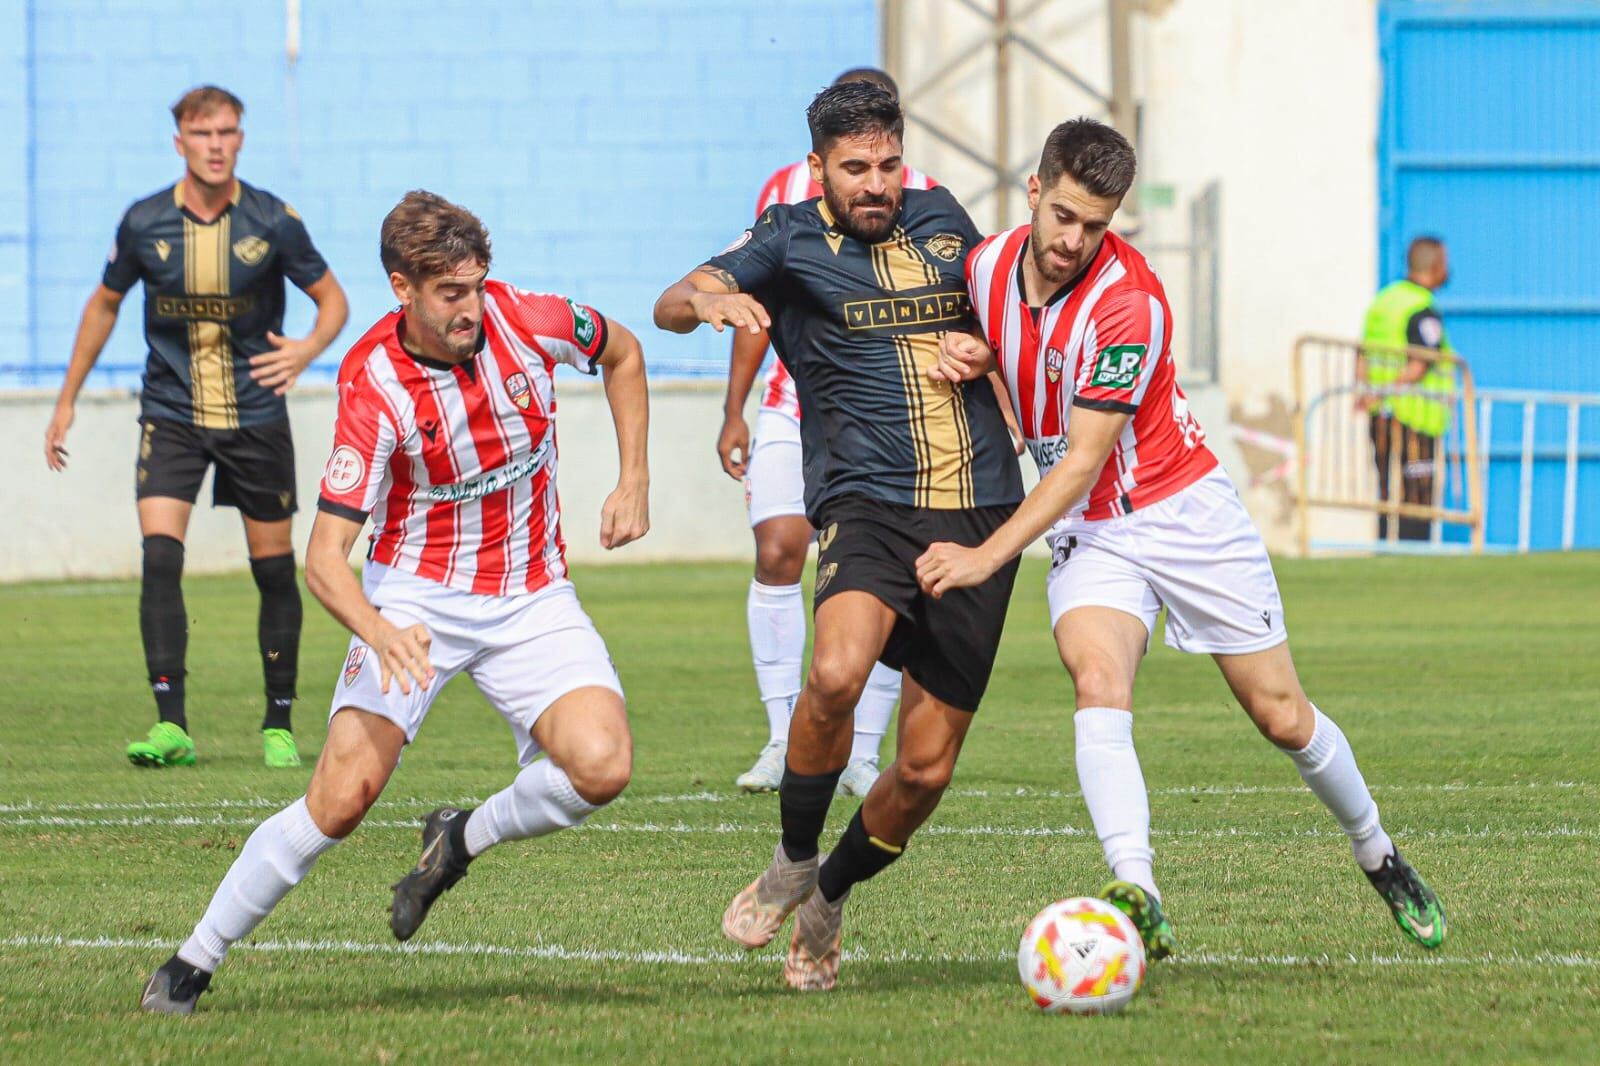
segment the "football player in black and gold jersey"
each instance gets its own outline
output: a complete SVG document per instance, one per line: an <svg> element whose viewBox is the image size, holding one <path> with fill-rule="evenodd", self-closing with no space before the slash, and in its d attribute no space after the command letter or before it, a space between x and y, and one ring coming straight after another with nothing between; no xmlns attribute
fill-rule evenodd
<svg viewBox="0 0 1600 1066"><path fill-rule="evenodd" d="M233 173L243 138L241 101L227 90L205 85L186 94L174 105L175 146L187 165L181 181L131 205L120 223L102 281L84 309L68 369L44 443L48 464L57 471L66 467L65 441L79 391L107 341L126 293L139 281L145 284L144 332L149 354L142 386L136 492L143 544L140 621L148 672L160 719L146 738L127 747L128 759L140 766L193 765L196 757L185 714L187 619L181 588L183 540L206 468L215 465L213 504L239 508L261 602L258 631L268 705L262 727L265 764L281 768L300 765L289 716L295 692L301 609L291 537L291 516L296 509L293 448L284 396L300 374L336 337L347 318L347 300L294 209L271 194L239 181ZM304 339L282 337L286 278L305 292L318 307L313 332Z"/></svg>
<svg viewBox="0 0 1600 1066"><path fill-rule="evenodd" d="M722 920L725 934L749 949L771 942L790 912L799 909L784 976L797 989L827 990L837 979L844 900L853 886L887 867L937 805L989 679L1015 574L1014 563L957 603L924 596L917 585L914 560L935 540L979 544L1012 513L1023 494L1016 455L993 389L986 383L948 387L926 377L945 331L972 327L963 269L966 253L981 239L966 213L946 189L903 190L901 178L902 113L894 96L877 84L854 82L825 88L807 110L813 148L808 161L824 195L800 204L771 206L734 244L665 291L655 307L656 324L681 333L710 322L715 329L765 329L796 383L800 404L807 517L820 532L815 598L815 644L806 682L794 709L780 794L782 836L769 869L734 899ZM851 744L851 712L875 660L903 672L898 757L873 786L831 856L819 863L818 840Z"/></svg>

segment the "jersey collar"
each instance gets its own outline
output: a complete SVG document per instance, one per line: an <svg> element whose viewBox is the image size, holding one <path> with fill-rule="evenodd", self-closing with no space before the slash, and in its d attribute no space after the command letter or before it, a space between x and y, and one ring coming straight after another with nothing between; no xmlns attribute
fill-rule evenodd
<svg viewBox="0 0 1600 1066"><path fill-rule="evenodd" d="M200 225L208 225L215 222L230 211L233 207L239 204L242 198L242 182L235 177L229 202L218 216L208 222L202 220L187 208L184 200L183 191L188 176L186 176L173 185L173 194L174 206L182 213Z"/></svg>

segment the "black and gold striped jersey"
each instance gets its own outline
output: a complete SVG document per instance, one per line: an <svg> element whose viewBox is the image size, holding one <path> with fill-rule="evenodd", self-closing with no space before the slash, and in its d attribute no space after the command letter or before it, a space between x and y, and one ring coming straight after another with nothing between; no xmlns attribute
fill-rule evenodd
<svg viewBox="0 0 1600 1066"><path fill-rule="evenodd" d="M271 349L266 333L282 331L286 278L303 289L322 279L328 268L294 209L268 192L238 181L231 203L216 220L204 223L183 206L180 182L133 204L123 216L102 278L105 286L122 294L141 280L145 286L144 329L148 352L141 402L143 417L182 420L204 428L225 429L280 420L287 416L284 400L251 380L249 358Z"/></svg>
<svg viewBox="0 0 1600 1066"><path fill-rule="evenodd" d="M949 509L1016 504L1022 496L1019 466L993 391L987 381L954 387L928 380L925 371L937 358L939 338L946 330L971 327L972 318L963 269L966 254L981 240L966 212L946 189L908 190L892 234L877 244L866 244L838 230L823 198L768 208L735 244L706 265L729 273L741 289L758 299L771 315L771 343L795 380L800 402L806 509L814 523L823 503L843 495L858 494L902 505Z"/></svg>

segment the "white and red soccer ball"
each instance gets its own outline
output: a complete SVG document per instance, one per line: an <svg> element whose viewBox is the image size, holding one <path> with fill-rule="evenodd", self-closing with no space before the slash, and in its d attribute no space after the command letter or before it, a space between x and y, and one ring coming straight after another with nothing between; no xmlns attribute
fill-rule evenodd
<svg viewBox="0 0 1600 1066"><path fill-rule="evenodd" d="M1047 906L1026 926L1018 951L1018 968L1021 979L1035 1005L1048 1013L1105 1014L1120 1012L1133 998L1143 981L1146 967L1144 945L1136 928L1122 911L1102 899L1080 897L1060 900Z"/></svg>

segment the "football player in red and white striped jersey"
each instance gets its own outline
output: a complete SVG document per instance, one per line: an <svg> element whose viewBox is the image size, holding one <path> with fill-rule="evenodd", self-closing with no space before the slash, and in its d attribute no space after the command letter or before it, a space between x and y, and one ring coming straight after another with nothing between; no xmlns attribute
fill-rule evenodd
<svg viewBox="0 0 1600 1066"><path fill-rule="evenodd" d="M782 360L774 359L763 388L753 440L744 415L745 404L769 345L767 332L738 330L733 339L724 421L717 447L724 471L745 485L749 519L756 544L756 567L747 598L747 624L759 694L767 715L770 738L749 770L735 778L737 786L751 792L776 791L782 774L792 707L801 687L801 665L806 637L806 614L801 581L810 541L815 533L805 516L799 423L801 414L794 382ZM840 794L864 796L878 775L879 750L901 690L900 673L880 664L872 672L856 708L850 759L837 787ZM824 194L808 159L803 159L775 171L761 188L753 218L775 204L798 204ZM868 81L899 95L892 77L880 69L865 67L842 72L833 84ZM929 176L903 165L902 184L904 189L928 189L937 185Z"/></svg>
<svg viewBox="0 0 1600 1066"><path fill-rule="evenodd" d="M412 191L384 219L382 260L400 305L358 340L341 365L335 447L325 470L307 557L306 585L354 635L334 694L327 740L306 794L253 831L190 938L151 979L142 1002L147 1010L188 1014L232 943L249 933L308 871L318 856L354 830L381 792L440 689L457 673L467 673L513 729L523 768L512 784L474 809L440 808L425 818L421 859L395 887L390 926L400 941L414 934L436 898L464 875L472 858L496 843L546 834L579 824L622 791L631 775L631 740L621 687L607 651L567 580L556 493L553 375L558 362L603 375L620 452L620 481L603 506L601 543L615 549L648 531L646 447L647 394L641 346L629 330L579 303L489 280L489 235L475 215L430 193ZM369 514L374 524L367 564L359 583L347 561Z"/></svg>
<svg viewBox="0 0 1600 1066"><path fill-rule="evenodd" d="M1393 847L1344 735L1304 694L1289 652L1278 588L1264 544L1205 441L1176 380L1171 349L1171 315L1160 280L1139 252L1107 229L1136 172L1133 148L1116 130L1087 118L1061 124L1046 141L1038 173L1028 181L1032 223L988 239L966 260L969 289L983 337L948 334L935 379L968 380L998 364L1042 479L1013 516L978 547L933 544L918 561L918 581L932 595L983 581L1042 534L1054 549L1048 591L1055 641L1076 688L1077 769L1083 794L1115 878L1104 894L1133 917L1155 959L1170 953L1175 943L1153 877L1149 806L1132 740L1131 699L1135 676L1163 605L1168 611L1166 642L1183 651L1211 654L1256 727L1287 754L1348 835L1357 863L1388 903L1402 932L1427 949L1443 943L1445 924L1437 898Z"/></svg>

